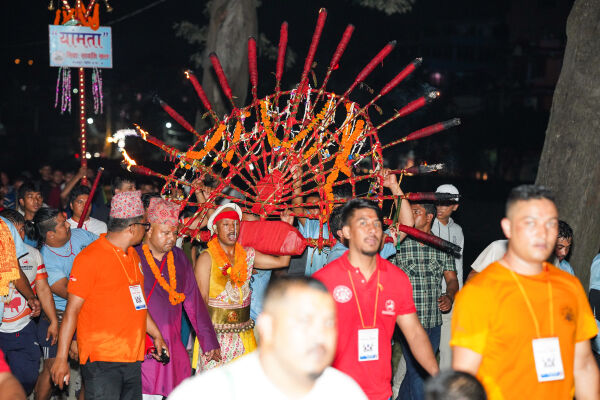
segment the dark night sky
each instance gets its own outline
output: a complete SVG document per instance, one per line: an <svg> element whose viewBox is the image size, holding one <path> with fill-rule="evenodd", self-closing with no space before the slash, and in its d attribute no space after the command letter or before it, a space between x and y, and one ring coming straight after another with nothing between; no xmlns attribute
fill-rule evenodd
<svg viewBox="0 0 600 400"><path fill-rule="evenodd" d="M264 32L273 43L277 43L280 23L285 20L289 21L290 45L298 55L297 64L284 73L285 84L292 85L297 81L310 42L319 7L327 7L329 14L316 59L319 80L347 23L354 23L356 30L330 86L337 91L345 89L360 69L390 40L398 40L397 48L366 82L375 89L379 88L413 58L423 56L425 61L418 73L380 104L389 117L394 108L419 95L427 88L439 88L444 95L438 102L382 133L382 142L400 137L414 129L456 116L464 119L461 127L422 142L412 147L418 159L447 162L451 167L450 179L463 189L464 201L458 216L468 237L465 265L490 241L500 237L496 215L500 215L507 188L518 182L533 179L543 142L554 85L557 79L565 43L564 25L573 0L417 0L413 11L404 15L387 16L381 12L360 7L350 0L315 1L263 0L258 12L259 32ZM35 170L40 162L48 160L64 168L75 166L78 131L75 115L62 115L53 108L57 69L48 67L48 25L55 15L47 10L47 1L12 1L5 4L0 18L2 67L0 86L0 169L16 173L24 169ZM190 54L199 49L174 36L173 23L185 20L205 24L204 2L188 0L167 0L135 16L130 16L133 12L155 2L150 0L112 0L113 14L101 13L101 23L113 26L113 69L103 71L107 96L113 100L115 118L122 114L121 123L142 122L145 127L159 129L168 117L151 100L153 93L159 94L191 120L198 103L195 99L183 105L182 97L193 94L182 76L183 69L191 67ZM259 96L269 93L273 86L269 72L274 70L274 62L259 59L260 81ZM411 190L430 190L445 177L432 177L407 182ZM490 182L475 180L476 172L489 172ZM32 66L13 63L16 58L35 61ZM436 71L442 75L443 81L432 82L430 78ZM103 117L98 117L98 128L104 125ZM363 90L352 96L368 96Z"/></svg>

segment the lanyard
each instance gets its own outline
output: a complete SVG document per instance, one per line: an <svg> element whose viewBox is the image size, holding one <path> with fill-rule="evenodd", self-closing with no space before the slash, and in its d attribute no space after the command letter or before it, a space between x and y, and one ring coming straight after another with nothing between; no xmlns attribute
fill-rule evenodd
<svg viewBox="0 0 600 400"><path fill-rule="evenodd" d="M518 277L514 271L510 270L512 276L520 290L521 293L525 301L534 323L538 339L542 337L540 331L539 323L535 315L533 308L529 299ZM549 278L547 283L549 302L550 319L551 329L551 335L554 336L554 324L553 307L552 286Z"/></svg>
<svg viewBox="0 0 600 400"><path fill-rule="evenodd" d="M69 252L69 254L65 256L66 255L62 255L53 251L47 244L45 245L48 250L54 254L60 257L67 258L71 256L71 255L75 255L72 250L72 243L70 238L69 240L70 247Z"/></svg>
<svg viewBox="0 0 600 400"><path fill-rule="evenodd" d="M356 301L357 307L361 321L362 327L363 329L367 329L366 328L364 321L360 304L358 298L350 271L348 271L348 275L352 286L354 297ZM377 278L376 295L374 313L374 317L372 329L376 327L377 308L378 302L379 287L380 285L379 280L380 276L380 272L378 269Z"/></svg>
<svg viewBox="0 0 600 400"><path fill-rule="evenodd" d="M127 273L125 266L121 260L121 259L118 254L114 248L112 248L112 249L119 261L127 278L130 285L133 285L134 283ZM134 272L136 280L137 280L137 272L135 266L134 268Z"/></svg>

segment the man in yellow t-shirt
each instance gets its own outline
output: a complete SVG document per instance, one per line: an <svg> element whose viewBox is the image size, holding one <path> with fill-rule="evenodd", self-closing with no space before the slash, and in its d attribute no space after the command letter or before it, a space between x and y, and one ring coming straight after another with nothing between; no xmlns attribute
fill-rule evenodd
<svg viewBox="0 0 600 400"><path fill-rule="evenodd" d="M456 298L452 327L453 369L476 375L483 384L490 399L571 399L575 394L578 399L600 399L600 375L591 351L590 341L598 332L586 295L578 279L545 261L554 249L558 227L558 213L550 192L541 186L523 185L511 190L506 207L506 216L501 222L502 229L509 241L507 252L501 260L492 264L465 285Z"/></svg>

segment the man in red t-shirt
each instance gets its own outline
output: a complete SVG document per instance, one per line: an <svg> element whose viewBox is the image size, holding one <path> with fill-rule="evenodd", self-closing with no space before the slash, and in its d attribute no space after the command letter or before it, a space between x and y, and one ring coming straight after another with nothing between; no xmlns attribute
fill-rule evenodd
<svg viewBox="0 0 600 400"><path fill-rule="evenodd" d="M338 316L338 343L333 366L349 375L357 381L370 400L379 400L388 399L392 395L391 384L391 342L395 322L400 327L414 356L424 369L432 375L438 374L439 369L427 335L418 319L412 296L412 289L409 279L403 271L378 255L383 236L381 211L374 202L362 199L354 199L345 204L342 211L342 235L347 240L349 249L344 255L315 273L313 277L323 282L332 294L337 306Z"/></svg>

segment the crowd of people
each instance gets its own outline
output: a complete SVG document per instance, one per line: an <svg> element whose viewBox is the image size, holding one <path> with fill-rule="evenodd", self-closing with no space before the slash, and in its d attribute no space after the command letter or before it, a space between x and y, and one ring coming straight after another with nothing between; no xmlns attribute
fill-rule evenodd
<svg viewBox="0 0 600 400"><path fill-rule="evenodd" d="M16 268L19 278L11 282L0 306L0 399L22 399L28 395L47 400L72 382L71 369L79 368L82 379L81 399L168 399L211 398L322 399L436 399L600 399L599 349L600 301L600 254L592 261L589 297L567 260L574 234L568 223L561 221L550 190L528 184L514 188L507 198L505 216L499 223L507 239L493 242L478 256L465 277L462 254L452 254L391 227L386 230L381 208L373 201L354 197L342 187L333 194L340 205L332 210L327 224L319 224L318 196L303 197L299 172L295 176L290 212L281 214L281 221L295 227L306 239L335 239L335 245L323 248L309 247L300 255L272 254L239 243L241 224L260 219L233 202L224 201L193 226L211 232L207 243L179 236L182 220L195 210L180 211L180 204L160 195L156 182L139 182L131 175L114 176L110 190L90 193L94 171L84 168L69 174L43 164L37 177L23 176L13 179L0 172L0 273ZM460 201L408 202L394 174L383 170L383 187L397 198L398 222L464 248L464 232L452 216ZM393 390L392 349L401 349L405 367L397 395ZM211 183L194 181L197 202L206 201ZM435 191L460 196L455 185L443 184ZM276 240L266 230L264 240Z"/></svg>

